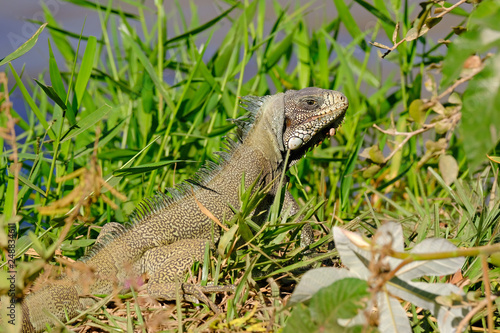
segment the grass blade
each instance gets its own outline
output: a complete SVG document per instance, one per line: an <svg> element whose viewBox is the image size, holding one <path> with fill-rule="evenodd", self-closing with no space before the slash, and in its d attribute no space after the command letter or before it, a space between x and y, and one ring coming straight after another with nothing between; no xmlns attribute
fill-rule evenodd
<svg viewBox="0 0 500 333"><path fill-rule="evenodd" d="M0 66L1 66L11 61L20 57L30 50L36 43L38 39L39 36L44 29L46 27L47 23L43 23L38 29L32 37L31 37L17 49L13 52L2 59L0 61Z"/></svg>
<svg viewBox="0 0 500 333"><path fill-rule="evenodd" d="M90 36L87 44L78 76L76 82L75 87L75 91L77 98L77 102L79 106L86 90L87 85L91 74L94 63L96 51L96 39L94 36Z"/></svg>

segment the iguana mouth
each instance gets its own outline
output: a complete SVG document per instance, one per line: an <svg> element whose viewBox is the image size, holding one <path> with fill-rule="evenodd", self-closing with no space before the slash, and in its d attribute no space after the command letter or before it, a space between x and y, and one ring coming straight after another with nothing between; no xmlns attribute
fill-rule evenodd
<svg viewBox="0 0 500 333"><path fill-rule="evenodd" d="M295 150L291 150L290 159L290 166L298 162L304 155L315 147L323 143L326 138L330 138L334 136L343 123L347 107L337 110L333 112L334 116L332 117L332 113L328 114L317 115L309 118L307 122L312 122L317 121L321 122L321 118L329 119L327 118L331 117L332 118L328 123L328 125L323 125L321 129L316 131L309 140L302 145L299 149Z"/></svg>
<svg viewBox="0 0 500 333"><path fill-rule="evenodd" d="M345 112L339 117L338 117L332 122L332 126L323 131L319 131L316 135L319 139L314 140L314 138L310 140L313 141L310 145L306 143L307 149L307 151L311 150L312 148L321 144L322 144L323 140L327 138L330 138L336 135L337 131L341 126L343 122L344 118Z"/></svg>

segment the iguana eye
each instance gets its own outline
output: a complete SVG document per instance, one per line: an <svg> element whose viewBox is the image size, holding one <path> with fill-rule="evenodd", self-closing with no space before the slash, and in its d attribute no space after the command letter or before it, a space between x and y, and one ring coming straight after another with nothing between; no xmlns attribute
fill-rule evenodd
<svg viewBox="0 0 500 333"><path fill-rule="evenodd" d="M316 101L311 99L309 99L305 101L307 105L312 106L316 104Z"/></svg>

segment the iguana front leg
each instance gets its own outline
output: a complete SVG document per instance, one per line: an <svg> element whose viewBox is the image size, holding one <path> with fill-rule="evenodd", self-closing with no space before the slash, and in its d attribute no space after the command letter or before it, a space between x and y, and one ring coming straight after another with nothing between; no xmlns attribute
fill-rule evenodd
<svg viewBox="0 0 500 333"><path fill-rule="evenodd" d="M220 312L220 310L204 293L208 293L234 291L235 287L233 285L217 286L202 286L181 282L185 274L191 267L195 261L201 261L208 241L201 239L186 239L164 246L157 247L147 251L141 260L141 264L143 272L148 273L149 277L147 291L150 296L160 300L176 300L176 295L178 292L181 299L190 302L197 303L201 301L206 304L215 312ZM178 291L175 290L179 287Z"/></svg>

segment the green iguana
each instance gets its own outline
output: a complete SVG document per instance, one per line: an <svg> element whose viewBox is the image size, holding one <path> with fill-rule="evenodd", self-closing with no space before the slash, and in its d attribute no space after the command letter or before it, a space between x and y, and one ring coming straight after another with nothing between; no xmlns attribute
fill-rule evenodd
<svg viewBox="0 0 500 333"><path fill-rule="evenodd" d="M148 276L147 293L152 297L163 300L176 300L176 286L194 262L202 260L206 245L216 243L220 236L219 227L200 208L204 207L220 221L230 219L234 213L230 207L238 207L240 186L243 174L246 188L255 182L262 188L270 184L266 204L271 204L279 182L272 182L294 164L312 147L328 136L333 135L342 122L348 106L347 98L340 92L315 88L306 88L298 91L293 90L264 97L247 96L242 99L249 114L248 120L239 122L238 141L228 140L228 151L221 154L219 163L210 163L199 171L191 180L170 191L171 196L160 194L144 200L137 211L132 214L130 227L125 227L117 223L107 224L87 256L80 260L87 269L83 271L75 268L67 274L25 297L21 302L23 332L40 332L53 323L47 313L51 313L63 322L96 302L92 295L108 294L125 289L144 274ZM232 286L202 286L182 283L178 292L183 300L190 301L198 299L210 306L214 312L219 309L203 294L230 290ZM288 209L297 212L296 202L287 193L284 200L292 200ZM287 166L284 160L289 150L289 157ZM91 281L86 289L84 281Z"/></svg>

